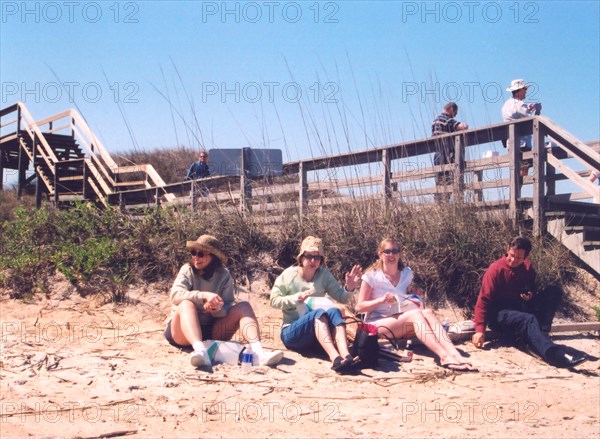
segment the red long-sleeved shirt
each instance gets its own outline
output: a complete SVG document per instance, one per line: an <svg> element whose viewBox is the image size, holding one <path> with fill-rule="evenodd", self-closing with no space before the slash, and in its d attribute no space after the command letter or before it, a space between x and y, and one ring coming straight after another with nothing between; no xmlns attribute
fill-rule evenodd
<svg viewBox="0 0 600 439"><path fill-rule="evenodd" d="M522 301L520 294L525 287L533 288L535 284L536 272L528 260L515 268L509 267L505 255L491 264L484 275L481 287L474 311L475 332L484 332L488 322L495 317L500 310L505 309L520 309Z"/></svg>

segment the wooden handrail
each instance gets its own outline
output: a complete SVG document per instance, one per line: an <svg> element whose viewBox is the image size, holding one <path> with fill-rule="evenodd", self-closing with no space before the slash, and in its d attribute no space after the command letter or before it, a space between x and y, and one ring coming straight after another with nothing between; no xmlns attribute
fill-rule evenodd
<svg viewBox="0 0 600 439"><path fill-rule="evenodd" d="M546 117L534 116L515 121L505 122L436 137L430 137L333 156L317 157L283 164L285 173L299 176L295 183L287 182L275 192L282 194L296 186L297 201L303 216L313 190L323 188L354 197L353 193L367 193L390 199L397 194L408 197L434 194L438 190L444 192L454 191L478 193L478 201L483 201L483 190L494 186L509 189L506 195L513 218L517 218L522 184L532 184L535 216L542 216L547 197L554 194L553 182L566 179L571 180L591 198L598 188L585 179L591 169L599 169L599 153L592 147L587 145ZM40 137L39 146L49 167L56 162L53 152L41 134L40 126L45 125L56 127L50 130L56 133L69 128L89 159L88 170L97 180L93 190L101 191L109 202L126 195L134 197L138 194L148 199L156 199L160 194L168 201L176 200L174 194L190 196L191 181L168 186L151 165L118 166L82 118L74 109L34 122L22 103L17 103L0 111L3 116L20 109L24 122L22 131L32 138ZM404 161L401 170L394 169L394 164L401 160L419 156L433 155L440 140L454 144L458 163L439 166L423 166L423 159L415 160L418 166L414 173L404 170L404 166L414 161ZM334 168L362 166L369 164L378 164L377 171L371 174L358 170L358 176L318 182L309 181L309 173ZM468 148L499 141L508 146L507 154L485 159L469 159ZM589 170L583 171L573 169L570 164L545 151L545 140L548 135L570 156ZM453 186L436 188L421 186L422 179L431 179L437 172L453 170L456 178ZM237 176L240 184L240 198L246 206L250 206L255 182L245 176ZM534 160L534 176L522 179L519 175L520 162L525 159ZM522 153L518 149L519 136L533 135L534 152ZM131 173L143 173L145 178L134 178L136 184L143 184L144 188L123 190L131 180L120 177ZM495 181L483 181L485 171L494 168L509 169L508 178L505 170ZM206 187L215 187L220 177L201 180ZM57 128L56 122L67 117L69 122ZM254 192L254 196L270 196L265 188L260 195ZM547 174L546 168L561 174ZM470 180L463 176L474 175ZM536 227L544 228L540 222ZM365 187L364 191L355 188Z"/></svg>

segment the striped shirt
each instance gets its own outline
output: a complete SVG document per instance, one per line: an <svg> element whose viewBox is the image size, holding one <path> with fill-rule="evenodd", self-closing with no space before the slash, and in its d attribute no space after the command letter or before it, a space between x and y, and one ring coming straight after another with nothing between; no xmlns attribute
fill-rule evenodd
<svg viewBox="0 0 600 439"><path fill-rule="evenodd" d="M446 134L456 132L460 123L446 113L442 113L432 122L432 136L437 136ZM436 153L434 157L434 164L439 165L453 163L454 161L454 144L453 139L444 139L444 141L436 141Z"/></svg>

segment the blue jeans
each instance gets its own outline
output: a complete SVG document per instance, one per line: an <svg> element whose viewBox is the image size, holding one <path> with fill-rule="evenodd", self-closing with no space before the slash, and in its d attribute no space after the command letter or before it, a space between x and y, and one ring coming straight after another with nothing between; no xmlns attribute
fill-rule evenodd
<svg viewBox="0 0 600 439"><path fill-rule="evenodd" d="M286 327L282 328L280 336L283 343L288 349L299 352L313 349L320 346L317 339L315 329L315 320L325 315L328 322L328 326L330 334L334 334L336 326L347 324L338 308L331 308L327 310L320 309L314 310L302 316L298 320Z"/></svg>
<svg viewBox="0 0 600 439"><path fill-rule="evenodd" d="M551 326L554 315L562 297L562 290L557 287L549 287L540 292L530 300L523 302L522 310L506 309L499 311L495 320L490 326L501 332L501 338L514 341L519 339L528 343L547 361L550 353L557 345L553 343L548 334Z"/></svg>

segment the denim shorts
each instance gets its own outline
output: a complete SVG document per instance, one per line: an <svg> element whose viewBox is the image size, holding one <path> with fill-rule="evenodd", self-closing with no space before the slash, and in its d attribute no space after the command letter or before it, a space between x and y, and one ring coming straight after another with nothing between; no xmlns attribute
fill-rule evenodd
<svg viewBox="0 0 600 439"><path fill-rule="evenodd" d="M289 349L297 352L302 351L311 350L319 346L315 331L315 320L325 314L328 318L328 326L332 336L337 326L347 324L338 308L331 308L327 310L320 309L314 310L302 316L296 321L288 326L282 328L280 337L284 345Z"/></svg>

